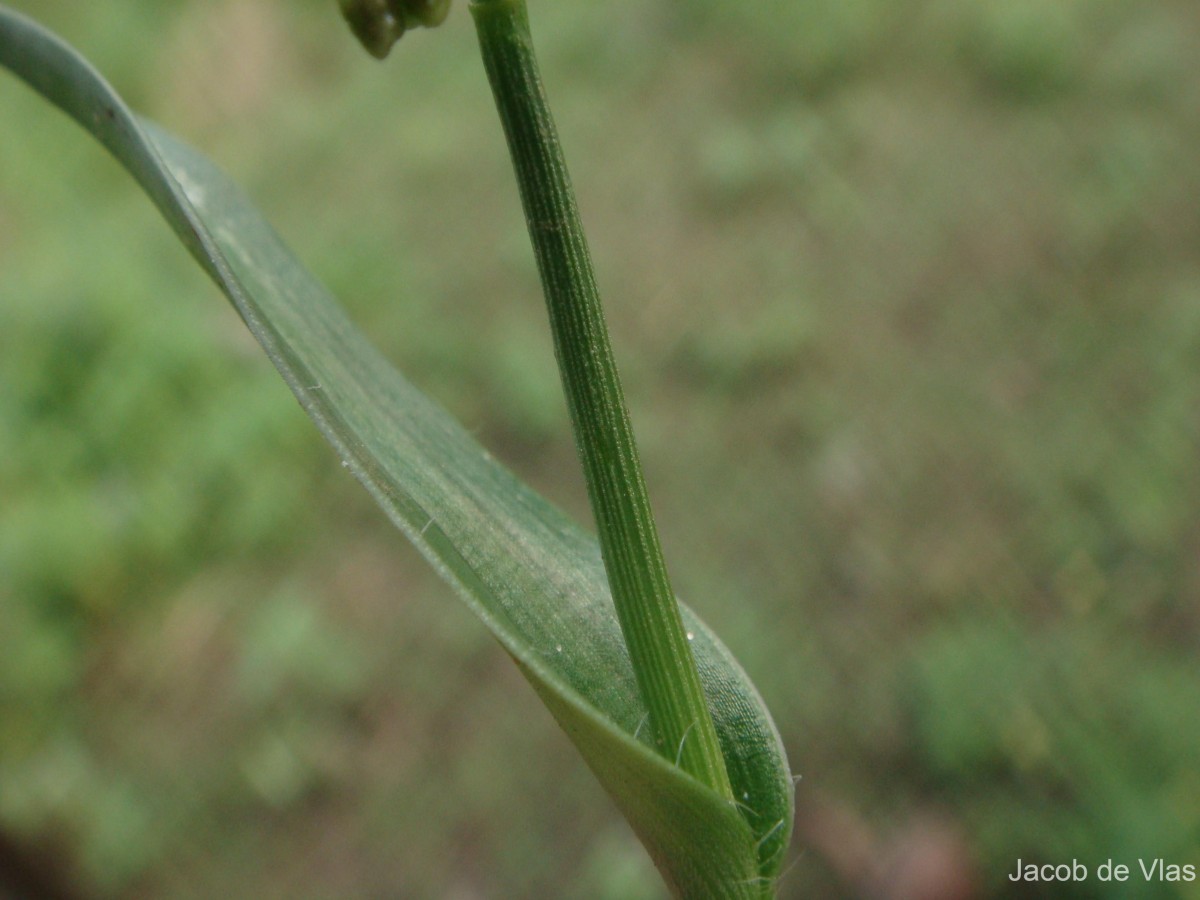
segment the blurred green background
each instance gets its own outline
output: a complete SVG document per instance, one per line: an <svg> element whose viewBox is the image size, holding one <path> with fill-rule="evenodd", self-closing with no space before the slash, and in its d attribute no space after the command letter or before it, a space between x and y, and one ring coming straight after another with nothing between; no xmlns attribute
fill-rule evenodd
<svg viewBox="0 0 1200 900"><path fill-rule="evenodd" d="M774 712L799 781L796 839L783 897L1008 897L1014 861L1200 864L1200 14L1195 0L607 0L531 0L534 33L588 228L676 587L736 652ZM344 473L236 318L122 172L82 132L5 74L0 92L0 864L89 898L448 897L660 898L662 889L639 846L507 658ZM398 367L463 420L495 454L579 519L588 516L514 184L463 2L439 31L407 35L383 67L358 50L330 1L97 2L26 0L13 5L61 31L136 105L229 170ZM1144 882L1032 886L1020 896L1200 897L1200 883Z"/></svg>

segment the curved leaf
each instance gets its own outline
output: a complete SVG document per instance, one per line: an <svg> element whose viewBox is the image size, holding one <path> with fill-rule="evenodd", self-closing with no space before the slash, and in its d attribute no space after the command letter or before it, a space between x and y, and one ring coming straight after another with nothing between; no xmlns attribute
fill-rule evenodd
<svg viewBox="0 0 1200 900"><path fill-rule="evenodd" d="M301 267L243 195L207 161L159 129L135 117L95 71L69 47L24 17L0 7L0 61L92 132L133 175L204 269L225 292L314 422L383 509L490 629L518 665L628 819L674 891L688 897L748 897L770 895L791 832L792 783L779 737L758 693L729 653L688 609L683 611L738 803L733 807L671 763L638 735L645 715L616 619L596 541L502 467L449 415L408 383L358 332L325 290Z"/></svg>

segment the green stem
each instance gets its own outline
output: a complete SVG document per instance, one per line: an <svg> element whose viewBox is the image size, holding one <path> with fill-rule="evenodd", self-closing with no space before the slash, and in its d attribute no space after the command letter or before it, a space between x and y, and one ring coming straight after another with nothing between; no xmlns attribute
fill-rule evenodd
<svg viewBox="0 0 1200 900"><path fill-rule="evenodd" d="M509 146L548 307L556 354L598 531L600 545L619 621L660 752L728 799L733 795L715 730L667 572L610 343L588 249L566 167L535 60L524 0L476 0L471 6L488 75Z"/></svg>

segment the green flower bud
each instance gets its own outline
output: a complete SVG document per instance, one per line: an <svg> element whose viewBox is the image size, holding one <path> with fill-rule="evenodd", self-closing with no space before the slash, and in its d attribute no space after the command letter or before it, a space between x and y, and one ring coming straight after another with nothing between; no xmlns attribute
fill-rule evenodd
<svg viewBox="0 0 1200 900"><path fill-rule="evenodd" d="M380 59L386 58L393 44L410 28L420 26L433 27L445 20L451 0L339 0L340 9L351 29L369 53Z"/></svg>

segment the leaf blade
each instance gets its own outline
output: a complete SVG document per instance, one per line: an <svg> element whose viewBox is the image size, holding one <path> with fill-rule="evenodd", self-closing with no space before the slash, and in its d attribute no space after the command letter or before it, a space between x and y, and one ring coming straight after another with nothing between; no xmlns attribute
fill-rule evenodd
<svg viewBox="0 0 1200 900"><path fill-rule="evenodd" d="M489 628L520 668L639 834L668 883L683 896L750 897L768 894L791 829L791 781L779 736L752 684L717 638L687 609L683 610L739 806L734 808L636 738L644 713L614 611L596 541L499 464L451 417L403 378L365 339L238 190L202 156L129 111L103 79L71 48L27 19L0 6L0 61L84 126L127 168L207 273L224 291L314 422L387 514Z"/></svg>

